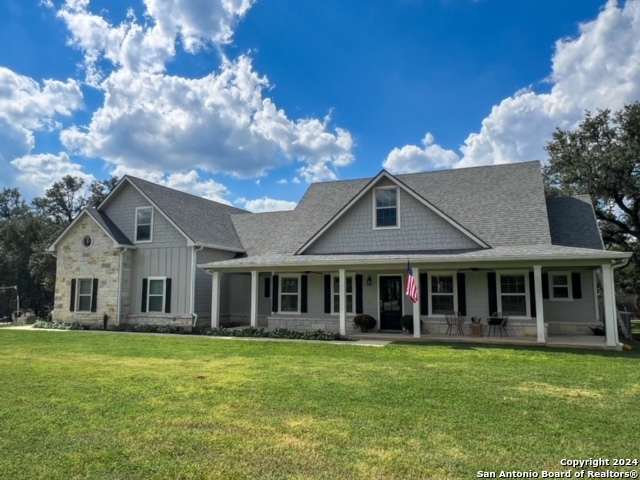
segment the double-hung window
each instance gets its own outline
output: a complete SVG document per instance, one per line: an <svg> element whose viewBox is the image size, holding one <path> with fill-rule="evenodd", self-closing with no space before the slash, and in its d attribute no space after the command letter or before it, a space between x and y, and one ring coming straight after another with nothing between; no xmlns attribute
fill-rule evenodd
<svg viewBox="0 0 640 480"><path fill-rule="evenodd" d="M397 187L382 187L374 189L374 228L392 228L400 226L399 201L399 193Z"/></svg>
<svg viewBox="0 0 640 480"><path fill-rule="evenodd" d="M549 273L550 291L550 300L572 300L571 276L569 273L561 272L553 273Z"/></svg>
<svg viewBox="0 0 640 480"><path fill-rule="evenodd" d="M77 279L77 298L76 302L77 308L75 309L79 312L90 312L91 310L92 299L93 289L93 279Z"/></svg>
<svg viewBox="0 0 640 480"><path fill-rule="evenodd" d="M456 291L455 286L455 277L452 275L430 275L430 300L429 304L431 309L431 314L436 315L442 315L454 312Z"/></svg>
<svg viewBox="0 0 640 480"><path fill-rule="evenodd" d="M354 313L354 307L355 303L354 299L355 295L354 290L354 276L347 276L345 280L346 287L345 291L346 303L346 313L350 314ZM339 276L333 276L332 287L332 295L333 301L332 303L333 313L339 313L340 309L340 287Z"/></svg>
<svg viewBox="0 0 640 480"><path fill-rule="evenodd" d="M147 312L165 312L166 284L166 278L162 277L163 278L148 278Z"/></svg>
<svg viewBox="0 0 640 480"><path fill-rule="evenodd" d="M280 298L280 312L293 313L300 313L300 276L280 276L280 290L279 294Z"/></svg>
<svg viewBox="0 0 640 480"><path fill-rule="evenodd" d="M499 275L499 289L500 311L507 315L524 317L528 316L528 276L524 273L504 273Z"/></svg>
<svg viewBox="0 0 640 480"><path fill-rule="evenodd" d="M138 207L136 210L136 219L135 234L136 242L148 242L152 241L153 213L153 207Z"/></svg>

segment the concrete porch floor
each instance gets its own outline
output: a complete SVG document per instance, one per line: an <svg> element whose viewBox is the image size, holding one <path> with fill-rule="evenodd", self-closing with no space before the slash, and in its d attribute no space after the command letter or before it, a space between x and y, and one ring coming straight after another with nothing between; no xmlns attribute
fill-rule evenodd
<svg viewBox="0 0 640 480"><path fill-rule="evenodd" d="M463 343L493 345L514 345L543 346L559 348L575 348L598 349L621 350L621 347L607 347L605 344L605 337L592 335L558 335L548 337L545 344L538 343L536 337L527 336L515 337L485 336L479 337L456 335L423 334L419 339L412 336L406 333L398 332L400 333L373 333L357 334L349 335L354 339L366 341L372 341L377 340L395 342L426 343Z"/></svg>

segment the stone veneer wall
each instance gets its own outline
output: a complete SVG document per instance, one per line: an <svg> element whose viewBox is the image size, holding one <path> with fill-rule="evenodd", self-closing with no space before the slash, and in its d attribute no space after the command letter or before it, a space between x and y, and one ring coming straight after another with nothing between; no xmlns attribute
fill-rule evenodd
<svg viewBox="0 0 640 480"><path fill-rule="evenodd" d="M307 331L324 330L337 333L339 332L339 319L337 316L333 317L317 318L284 317L285 316L271 317L267 318L269 329L282 328L299 331ZM354 328L352 317L347 317L346 326L346 335L359 333Z"/></svg>
<svg viewBox="0 0 640 480"><path fill-rule="evenodd" d="M67 234L59 244L56 254L57 258L57 270L55 288L53 320L61 322L78 322L92 325L97 327L103 325L103 315L107 314L109 318L109 325L115 325L117 310L117 292L118 286L120 251L114 247L113 241L86 213ZM96 312L84 312L70 311L71 279L98 279L98 288ZM92 239L92 245L87 248L82 245L82 240L85 235L90 235Z"/></svg>

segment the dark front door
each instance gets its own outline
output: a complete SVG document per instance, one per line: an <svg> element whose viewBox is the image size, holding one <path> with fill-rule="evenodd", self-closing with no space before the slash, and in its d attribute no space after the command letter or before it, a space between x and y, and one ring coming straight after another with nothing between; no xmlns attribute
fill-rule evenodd
<svg viewBox="0 0 640 480"><path fill-rule="evenodd" d="M398 276L384 276L380 277L379 287L380 305L380 329L385 330L402 330L400 319L402 315L402 278L399 274Z"/></svg>

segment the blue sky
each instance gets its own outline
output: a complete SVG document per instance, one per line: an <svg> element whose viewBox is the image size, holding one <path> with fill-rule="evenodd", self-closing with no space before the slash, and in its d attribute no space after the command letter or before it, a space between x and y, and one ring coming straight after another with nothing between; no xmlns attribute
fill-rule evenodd
<svg viewBox="0 0 640 480"><path fill-rule="evenodd" d="M311 182L373 176L383 168L398 173L545 159L543 148L555 127L574 128L587 109L612 108L640 99L640 1L616 1L398 0L295 2L284 0L130 0L126 1L50 0L4 0L0 5L0 131L0 188L20 186L25 196L40 195L54 181L67 174L99 179L127 173L254 211L292 208Z"/></svg>

